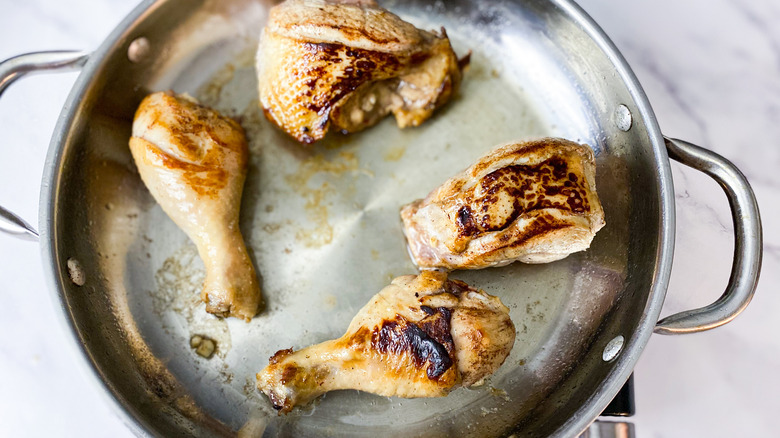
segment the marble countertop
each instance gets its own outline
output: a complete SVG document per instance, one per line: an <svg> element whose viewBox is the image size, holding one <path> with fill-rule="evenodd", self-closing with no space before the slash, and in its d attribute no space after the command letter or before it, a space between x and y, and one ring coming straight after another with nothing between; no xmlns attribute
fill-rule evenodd
<svg viewBox="0 0 780 438"><path fill-rule="evenodd" d="M705 146L731 159L752 182L762 212L764 228L764 261L761 280L753 302L741 316L723 328L701 334L671 337L653 335L635 370L637 414L631 418L639 437L706 436L710 437L775 436L774 418L780 410L780 317L780 295L772 292L780 282L780 231L775 214L780 214L780 32L780 3L772 0L608 1L584 0L579 3L604 28L627 59L647 93L665 134ZM4 280L1 296L7 308L0 321L0 425L5 436L131 436L130 432L111 411L86 374L80 370L71 341L61 329L45 286L38 245L0 234L0 275ZM718 185L703 175L673 163L677 213L675 261L663 315L708 304L719 296L727 283L733 249L733 229L727 202ZM3 158L0 162L0 203L35 224L43 163L53 128L76 73L32 77L17 82L0 99ZM0 59L38 49L94 49L135 5L135 0L4 1L0 22Z"/></svg>

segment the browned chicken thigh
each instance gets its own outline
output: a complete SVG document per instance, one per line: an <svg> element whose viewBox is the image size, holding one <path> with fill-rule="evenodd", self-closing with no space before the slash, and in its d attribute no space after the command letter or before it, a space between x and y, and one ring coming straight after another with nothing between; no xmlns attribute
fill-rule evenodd
<svg viewBox="0 0 780 438"><path fill-rule="evenodd" d="M571 253L587 249L596 233L605 224L603 211L596 193L594 154L590 147L562 139L547 138L529 142L509 144L498 148L481 158L472 166L446 182L423 199L410 203L402 208L401 215L411 255L419 268L426 269L475 269L505 265L518 260L527 263L543 263L562 259Z"/></svg>
<svg viewBox="0 0 780 438"><path fill-rule="evenodd" d="M390 113L394 114L399 127L417 126L430 117L435 109L446 103L458 87L461 79L461 68L444 30L439 34L420 30L380 7L372 0L335 1L331 0L288 0L271 9L268 23L263 32L257 55L260 102L268 118L301 143L311 143L323 138L331 125L344 132L356 132L374 124Z"/></svg>
<svg viewBox="0 0 780 438"><path fill-rule="evenodd" d="M234 316L248 321L256 314L262 302L259 284L239 229L238 220L240 203L248 162L248 148L243 130L237 122L199 104L192 98L159 92L148 96L142 101L135 115L130 142L130 149L143 182L168 216L195 242L206 269L206 276L201 296L208 312L224 316Z"/></svg>
<svg viewBox="0 0 780 438"><path fill-rule="evenodd" d="M267 367L257 374L257 385L271 400L275 408L287 412L297 405L302 405L329 391L343 389L356 389L385 396L414 397L443 397L456 387L472 385L495 372L505 360L514 345L515 329L506 308L498 298L471 288L463 282L448 280L445 273L428 271L417 276L411 275L399 277L381 291L355 316L343 337L294 352L290 349L276 352Z"/></svg>

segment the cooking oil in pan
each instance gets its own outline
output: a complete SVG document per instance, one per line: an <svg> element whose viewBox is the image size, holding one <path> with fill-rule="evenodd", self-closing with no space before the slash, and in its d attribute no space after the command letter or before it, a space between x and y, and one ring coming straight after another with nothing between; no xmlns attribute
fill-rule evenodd
<svg viewBox="0 0 780 438"><path fill-rule="evenodd" d="M581 277L589 265L589 254L576 254L563 261L545 265L515 265L451 275L501 298L508 308L517 330L516 344L505 364L484 385L454 391L448 398L401 400L351 391L332 392L314 407L294 411L282 419L266 420L269 404L253 387L254 376L277 350L304 346L341 336L358 310L395 277L418 272L409 259L399 217L399 207L423 196L501 143L561 133L532 102L539 102L521 83L511 66L488 61L504 58L486 41L469 38L474 30L454 22L446 25L458 53L474 50L458 96L419 128L398 129L391 117L362 132L346 136L335 132L313 146L300 146L263 117L256 98L257 85L249 41L234 62L194 93L202 102L238 119L246 130L252 155L242 201L241 228L261 281L267 308L250 322L192 316L203 308L169 298L172 290L197 296L197 287L191 282L203 274L190 244L156 206L149 215L144 235L171 250L154 257L155 269L149 276L158 280L146 305L154 307L159 320L143 323L141 329L155 353L166 356L168 367L204 411L236 431L246 423L268 434L338 434L360 425L360 433L377 434L390 425L407 424L406 435L425 433L436 417L438 431L457 427L466 416L475 435L489 426L498 429L516 422L543 391L548 373L561 372L592 329L585 320L572 332L569 308L580 297ZM195 356L189 347L190 335L197 333L217 340L217 355L208 360ZM551 337L569 335L572 345L549 347ZM492 414L511 404L513 413L497 421ZM172 286L186 284L187 292Z"/></svg>

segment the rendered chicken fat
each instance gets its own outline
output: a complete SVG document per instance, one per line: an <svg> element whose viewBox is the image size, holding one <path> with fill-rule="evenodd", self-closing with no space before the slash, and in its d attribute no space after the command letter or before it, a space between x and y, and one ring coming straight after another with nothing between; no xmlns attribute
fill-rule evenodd
<svg viewBox="0 0 780 438"><path fill-rule="evenodd" d="M372 0L350 1L288 0L271 9L268 24L264 29L257 55L257 65L260 101L266 116L298 141L310 144L324 137L330 125L344 132L356 132L376 123L390 113L394 114L399 127L417 126L430 117L436 109L446 103L459 86L462 66L469 62L467 57L459 63L442 28L441 35L420 30L380 7Z"/></svg>
<svg viewBox="0 0 780 438"><path fill-rule="evenodd" d="M271 357L268 366L257 374L257 387L269 397L275 408L287 413L296 405L305 404L325 392L342 389L356 389L385 396L414 397L442 397L458 386L470 386L495 372L508 356L514 344L515 330L506 308L498 298L471 288L463 282L448 280L445 273L431 271L397 278L361 309L352 321L345 335L338 339L324 342L295 352L291 349L281 350Z"/></svg>
<svg viewBox="0 0 780 438"><path fill-rule="evenodd" d="M248 149L243 130L238 123L209 108L201 106L192 98L160 92L147 96L136 111L129 146L141 178L155 199L166 213L195 243L207 270L201 297L206 304L208 312L250 320L257 312L262 300L259 284L238 226L238 216L242 191L247 169Z"/></svg>
<svg viewBox="0 0 780 438"><path fill-rule="evenodd" d="M557 260L588 248L596 232L604 226L604 214L596 193L594 155L590 147L561 139L547 138L535 141L509 144L495 149L465 171L447 181L424 198L402 207L401 214L405 233L414 262L422 269L477 269L508 264L517 260L528 263L543 263Z"/></svg>

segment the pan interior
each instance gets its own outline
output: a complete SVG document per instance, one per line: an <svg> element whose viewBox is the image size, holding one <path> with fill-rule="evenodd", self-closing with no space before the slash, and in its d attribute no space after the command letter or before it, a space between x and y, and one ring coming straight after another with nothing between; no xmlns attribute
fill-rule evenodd
<svg viewBox="0 0 780 438"><path fill-rule="evenodd" d="M122 34L95 73L65 146L59 204L85 207L57 211L58 263L78 258L90 280L80 288L64 280L65 302L91 361L125 408L148 430L161 434L228 435L240 430L252 436L409 436L498 436L538 429L541 421L551 432L582 405L612 367L599 361L603 345L617 333L629 340L645 304L657 250L656 238L630 241L631 229L658 234L658 197L651 146L640 116L627 133L617 129L612 116L619 103L635 109L624 83L615 79L614 67L584 30L552 3L383 2L386 7L422 28L446 28L458 55L473 51L459 96L421 127L399 130L391 118L361 133L346 136L336 133L310 148L295 143L265 119L257 103L254 51L269 5L249 1L206 2L196 9L177 7L178 1L160 2ZM515 347L503 366L483 386L456 390L447 398L403 400L350 391L331 392L311 406L278 417L254 386L254 376L278 349L302 347L342 335L354 314L395 276L417 273L407 254L398 212L401 205L420 198L500 143L555 135L592 145L597 157L597 188L606 212L607 226L599 232L590 249L554 263L454 272L452 276L500 297L509 308L518 333ZM250 141L251 161L243 197L240 225L261 279L267 309L249 323L206 315L198 296L205 271L192 242L163 214L141 183L126 147L134 109L146 93L166 89L188 93L242 122ZM132 65L123 55L129 41L138 36L148 37L152 51L147 61ZM217 352L211 360L196 356L189 344L193 334L215 339ZM642 189L640 200L631 195Z"/></svg>

